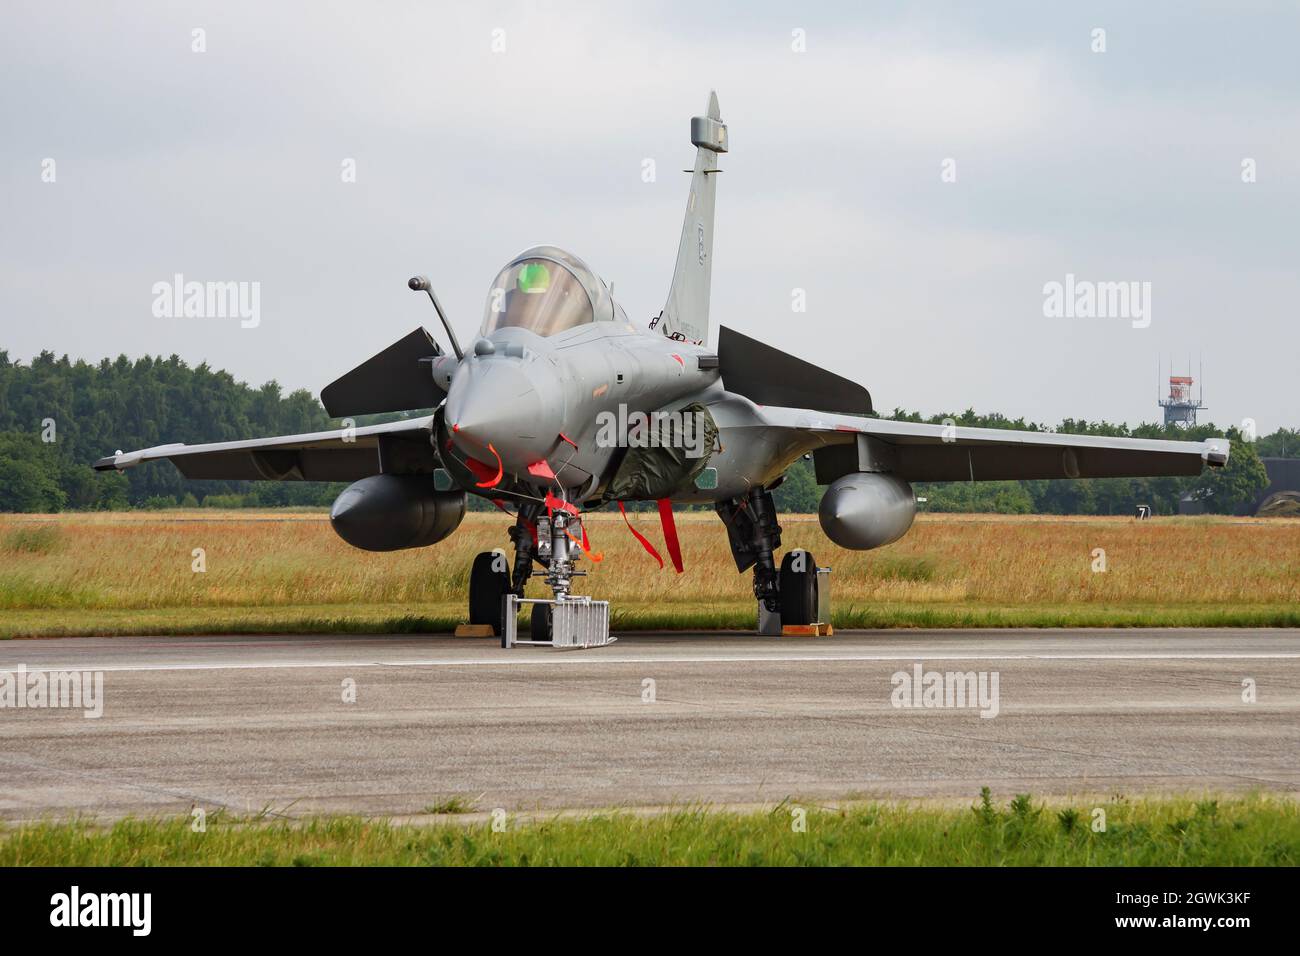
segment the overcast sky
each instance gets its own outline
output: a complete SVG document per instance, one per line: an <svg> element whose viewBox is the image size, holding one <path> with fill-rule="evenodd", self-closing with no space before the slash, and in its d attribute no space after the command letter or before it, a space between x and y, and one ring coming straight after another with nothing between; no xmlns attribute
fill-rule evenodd
<svg viewBox="0 0 1300 956"><path fill-rule="evenodd" d="M693 158L688 125L716 88L732 142L718 190L711 319L866 384L879 409L998 411L1052 424L1067 416L1134 422L1156 419L1156 361L1203 364L1208 417L1224 426L1254 417L1262 432L1300 424L1300 255L1300 11L1294 3L935 4L693 3L129 3L7 2L0 31L0 322L0 347L25 361L44 348L85 358L168 353L311 392L421 323L443 338L427 299L405 288L410 274L429 274L464 343L473 339L492 277L516 251L544 241L571 249L605 277L634 320L646 321L664 306ZM187 280L260 282L260 324L242 329L239 319L155 317L153 285L180 272ZM1150 320L1045 316L1044 284L1076 280L1150 282ZM792 311L792 290L805 289L806 313Z"/></svg>

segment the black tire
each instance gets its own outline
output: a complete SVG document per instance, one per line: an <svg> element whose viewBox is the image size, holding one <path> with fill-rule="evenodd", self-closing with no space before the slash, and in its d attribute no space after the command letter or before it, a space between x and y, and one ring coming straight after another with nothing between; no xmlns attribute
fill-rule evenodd
<svg viewBox="0 0 1300 956"><path fill-rule="evenodd" d="M552 641L552 606L545 604L533 604L531 615L531 639L535 641Z"/></svg>
<svg viewBox="0 0 1300 956"><path fill-rule="evenodd" d="M469 583L469 612L471 624L490 624L496 636L501 636L503 629L504 596L510 589L510 578L507 572L494 566L498 560L505 561L498 552L485 552L477 555L472 565Z"/></svg>
<svg viewBox="0 0 1300 956"><path fill-rule="evenodd" d="M780 568L779 585L782 625L805 625L816 622L817 600L816 575L816 564L811 552L796 549L785 554Z"/></svg>

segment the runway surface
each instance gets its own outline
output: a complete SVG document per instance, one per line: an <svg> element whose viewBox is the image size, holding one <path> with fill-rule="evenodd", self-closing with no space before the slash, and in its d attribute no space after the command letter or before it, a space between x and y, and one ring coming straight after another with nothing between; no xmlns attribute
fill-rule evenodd
<svg viewBox="0 0 1300 956"><path fill-rule="evenodd" d="M188 812L194 806L297 816L320 811L407 816L454 795L485 811L659 805L687 801L740 803L856 797L973 799L985 784L997 793L1088 794L1300 789L1300 630L958 631L845 632L832 638L765 638L720 634L626 635L613 647L569 653L540 648L501 649L496 642L445 637L378 636L118 638L0 641L0 672L27 668L29 684L56 671L102 671L104 715L88 720L80 709L0 708L0 814L5 820ZM997 677L996 717L982 717L979 706L895 707L896 673L912 674L983 673L988 691ZM1243 682L1254 682L1256 701L1243 701ZM355 702L344 702L345 681L355 681Z"/></svg>

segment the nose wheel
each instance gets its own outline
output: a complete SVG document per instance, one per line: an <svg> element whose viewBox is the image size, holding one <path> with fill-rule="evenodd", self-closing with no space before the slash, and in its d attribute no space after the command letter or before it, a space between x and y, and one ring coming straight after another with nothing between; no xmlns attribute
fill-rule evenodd
<svg viewBox="0 0 1300 956"><path fill-rule="evenodd" d="M535 641L549 641L553 640L552 624L553 620L553 606L548 604L534 604L531 613L531 638Z"/></svg>

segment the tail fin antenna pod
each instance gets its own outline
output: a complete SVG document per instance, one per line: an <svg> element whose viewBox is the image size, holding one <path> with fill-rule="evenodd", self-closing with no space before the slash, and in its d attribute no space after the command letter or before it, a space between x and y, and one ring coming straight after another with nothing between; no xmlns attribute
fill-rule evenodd
<svg viewBox="0 0 1300 956"><path fill-rule="evenodd" d="M717 162L718 155L728 150L727 127L722 122L716 93L710 93L707 115L693 117L691 123L691 139L697 151L673 279L659 328L663 334L693 342L704 342L709 336L709 306Z"/></svg>

